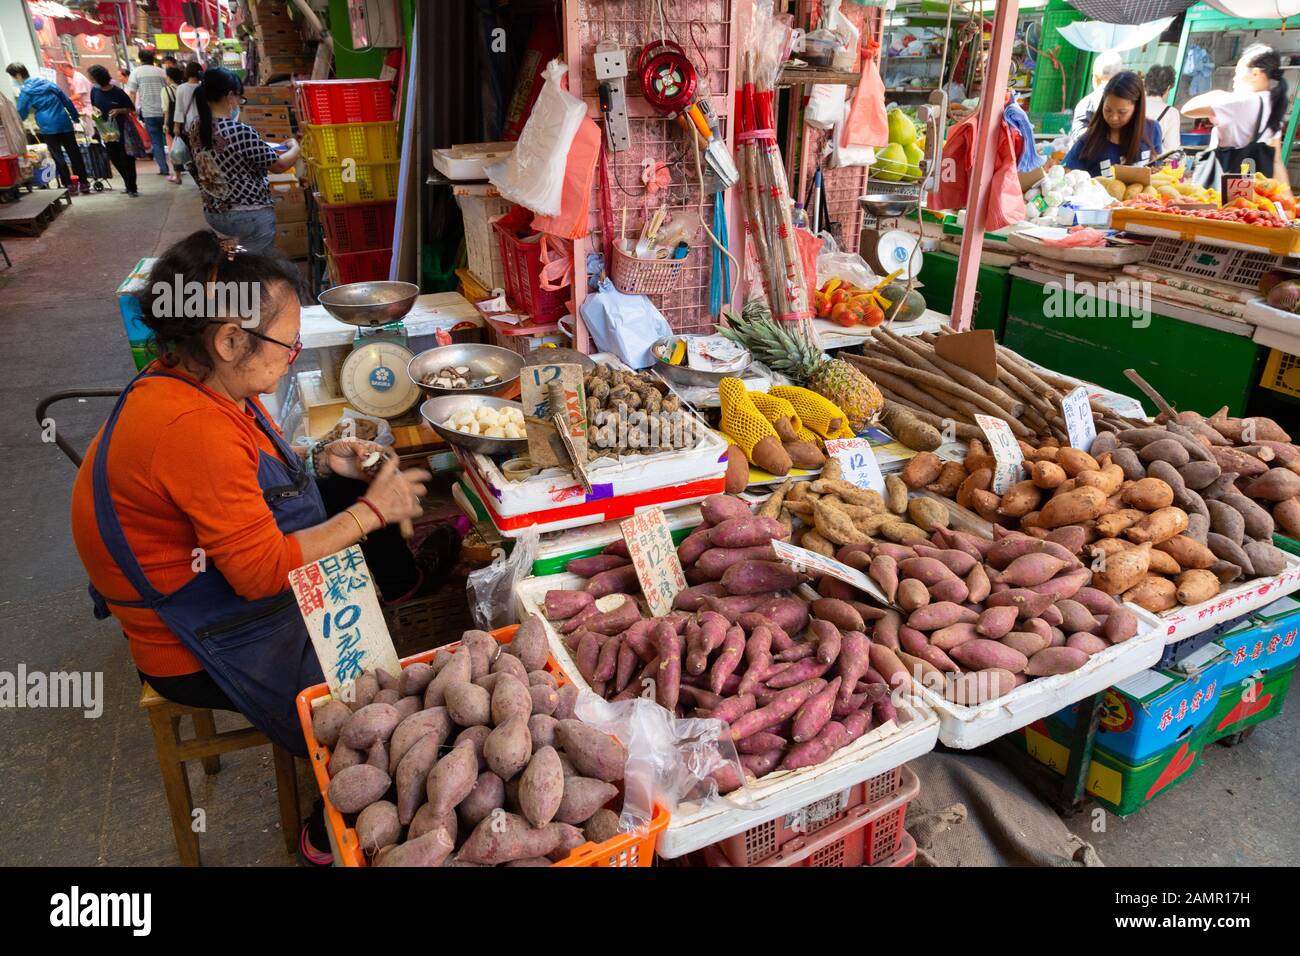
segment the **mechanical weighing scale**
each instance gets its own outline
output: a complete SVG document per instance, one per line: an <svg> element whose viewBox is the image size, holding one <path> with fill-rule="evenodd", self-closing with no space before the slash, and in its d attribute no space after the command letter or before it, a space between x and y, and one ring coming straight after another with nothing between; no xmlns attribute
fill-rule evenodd
<svg viewBox="0 0 1300 956"><path fill-rule="evenodd" d="M395 281L369 281L337 286L322 292L317 299L332 317L357 328L350 350L337 366L339 389L350 406L364 414L389 420L403 415L416 405L422 395L405 370L415 354L409 349L404 319L420 294L419 287L411 283Z"/></svg>

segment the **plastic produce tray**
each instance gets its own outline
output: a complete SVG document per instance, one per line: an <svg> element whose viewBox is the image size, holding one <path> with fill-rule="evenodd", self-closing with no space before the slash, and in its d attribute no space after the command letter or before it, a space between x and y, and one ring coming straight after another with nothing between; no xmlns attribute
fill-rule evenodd
<svg viewBox="0 0 1300 956"><path fill-rule="evenodd" d="M296 705L314 775L324 803L327 827L336 862L345 867L368 867L354 828L347 826L342 814L331 803L328 795L330 751L315 738L312 727L312 715L316 700L323 702L329 698L328 684L322 683L305 689L297 696ZM653 861L657 839L668 823L668 812L657 805L646 833L622 833L600 844L588 843L574 849L567 858L551 865L559 867L649 867ZM414 662L429 662L439 649L455 650L459 646L458 642L401 659L404 668ZM492 632L493 637L503 644L510 643L519 626L512 625ZM547 662L546 669L554 674L561 685L567 682L567 677L552 658Z"/></svg>
<svg viewBox="0 0 1300 956"><path fill-rule="evenodd" d="M1135 208L1117 206L1112 209L1111 222L1112 228L1153 236L1205 242L1250 250L1262 249L1280 255L1292 255L1300 253L1300 228L1276 228L1207 219L1198 216L1180 215Z"/></svg>
<svg viewBox="0 0 1300 956"><path fill-rule="evenodd" d="M1201 632L1213 626L1269 604L1284 596L1300 590L1300 556L1285 551L1286 569L1273 577L1257 578L1234 585L1208 601L1195 605L1178 607L1157 615L1164 637L1163 643L1173 643ZM1147 613L1134 606L1139 615Z"/></svg>
<svg viewBox="0 0 1300 956"><path fill-rule="evenodd" d="M931 705L909 697L897 703L900 720L874 729L820 764L793 771L771 773L747 786L748 806L703 809L680 806L660 840L658 853L665 858L675 858L735 835L778 816L792 812L892 769L933 750L939 735L939 719ZM516 598L521 615L538 613L546 591L555 588L578 588L585 579L566 573L523 580L516 587ZM557 631L547 622L546 627L553 657L571 681L584 689L588 688Z"/></svg>

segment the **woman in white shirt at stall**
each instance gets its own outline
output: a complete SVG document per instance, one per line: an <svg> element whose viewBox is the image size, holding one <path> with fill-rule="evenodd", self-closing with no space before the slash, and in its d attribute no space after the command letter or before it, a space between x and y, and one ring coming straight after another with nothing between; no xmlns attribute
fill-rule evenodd
<svg viewBox="0 0 1300 956"><path fill-rule="evenodd" d="M1214 127L1210 146L1217 151L1223 169L1229 172L1239 151L1250 151L1258 171L1278 180L1289 190L1285 161L1281 153L1282 139L1288 113L1288 90L1278 54L1267 46L1257 44L1245 49L1236 66L1232 91L1213 90L1192 98L1183 106L1182 115L1194 118L1207 117ZM1250 149L1258 144L1266 148Z"/></svg>
<svg viewBox="0 0 1300 956"><path fill-rule="evenodd" d="M1167 102L1167 95L1174 83L1174 72L1171 66L1158 65L1152 67L1147 71L1144 82L1147 95L1145 110L1147 118L1153 120L1161 127L1162 152L1170 152L1181 147L1181 113Z"/></svg>

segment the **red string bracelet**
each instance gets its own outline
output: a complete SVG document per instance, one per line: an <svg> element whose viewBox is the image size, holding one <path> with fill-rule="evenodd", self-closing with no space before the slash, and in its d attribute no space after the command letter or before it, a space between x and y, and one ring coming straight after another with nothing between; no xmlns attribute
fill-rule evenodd
<svg viewBox="0 0 1300 956"><path fill-rule="evenodd" d="M367 506L373 512L380 522L381 528L387 526L388 522L380 510L365 496L360 496L357 501Z"/></svg>

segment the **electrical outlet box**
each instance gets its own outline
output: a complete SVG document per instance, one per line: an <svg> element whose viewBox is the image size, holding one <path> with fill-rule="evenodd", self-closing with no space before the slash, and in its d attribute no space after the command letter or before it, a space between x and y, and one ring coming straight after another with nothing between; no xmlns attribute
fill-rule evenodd
<svg viewBox="0 0 1300 956"><path fill-rule="evenodd" d="M625 52L612 41L601 41L597 46L594 52L594 65L596 78L603 81L618 79L626 77L628 72Z"/></svg>

